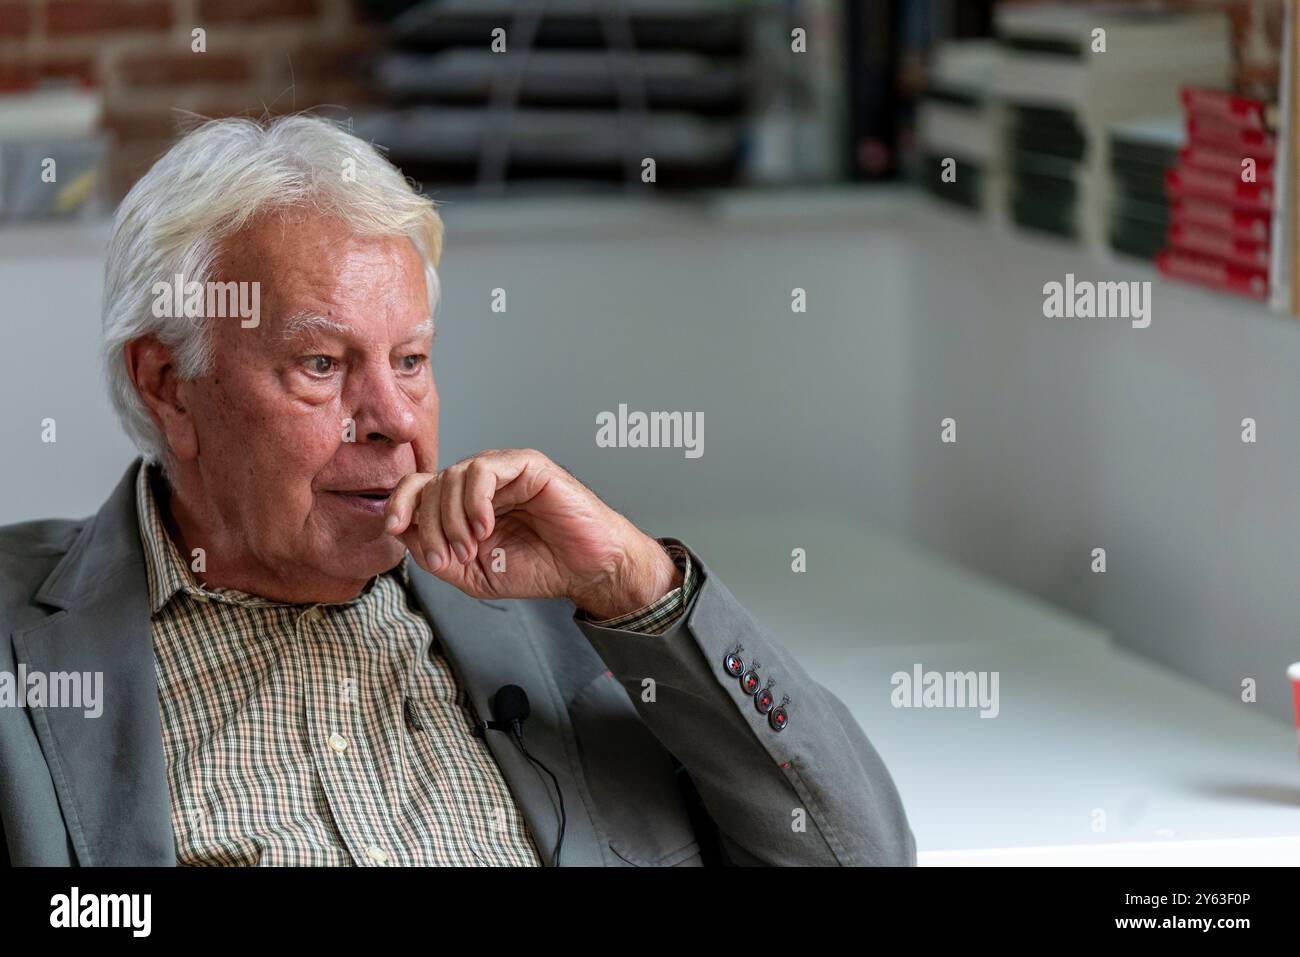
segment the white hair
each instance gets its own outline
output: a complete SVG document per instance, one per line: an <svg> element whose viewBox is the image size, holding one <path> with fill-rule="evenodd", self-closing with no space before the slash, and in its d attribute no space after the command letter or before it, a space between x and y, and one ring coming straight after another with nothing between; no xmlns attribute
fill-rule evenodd
<svg viewBox="0 0 1300 957"><path fill-rule="evenodd" d="M181 379L200 378L210 370L212 359L212 319L154 316L156 283L209 281L222 243L256 215L278 209L306 208L339 218L360 235L409 236L424 261L431 320L439 299L438 265L443 243L443 224L433 201L417 192L393 165L372 146L329 120L301 114L261 121L244 118L210 119L184 135L133 187L117 209L107 256L103 306L103 355L111 398L125 431L149 461L166 461L166 442L136 390L127 369L124 352L127 342L150 334L171 348Z"/></svg>

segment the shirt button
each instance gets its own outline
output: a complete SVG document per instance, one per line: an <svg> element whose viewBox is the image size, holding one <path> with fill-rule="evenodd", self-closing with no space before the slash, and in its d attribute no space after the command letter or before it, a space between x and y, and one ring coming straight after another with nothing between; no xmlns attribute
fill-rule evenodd
<svg viewBox="0 0 1300 957"><path fill-rule="evenodd" d="M388 854L382 849L376 846L369 846L366 852L369 859L376 864L383 865L388 862Z"/></svg>
<svg viewBox="0 0 1300 957"><path fill-rule="evenodd" d="M348 741L343 737L337 733L331 733L327 740L330 747L338 753L344 752L348 746Z"/></svg>
<svg viewBox="0 0 1300 957"><path fill-rule="evenodd" d="M311 623L319 622L323 617L323 613L319 607L313 606L306 611L302 616L302 620Z"/></svg>

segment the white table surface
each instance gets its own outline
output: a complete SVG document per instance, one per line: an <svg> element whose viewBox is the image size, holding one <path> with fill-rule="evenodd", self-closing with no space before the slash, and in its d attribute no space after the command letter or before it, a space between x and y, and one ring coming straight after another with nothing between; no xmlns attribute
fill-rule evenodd
<svg viewBox="0 0 1300 957"><path fill-rule="evenodd" d="M924 864L1300 864L1300 761L1295 730L1244 704L1216 694L1116 645L1099 629L885 534L822 516L788 516L735 519L670 519L648 526L654 534L674 534L688 542L747 607L797 656L810 673L845 701L888 765L903 798ZM889 677L918 663L926 670L999 672L999 715L981 719L977 709L894 708ZM808 573L790 572L790 547L808 549Z"/></svg>
<svg viewBox="0 0 1300 957"><path fill-rule="evenodd" d="M631 516L651 535L674 535L692 547L745 606L799 656L808 668L836 669L842 653L868 646L999 643L1009 636L1026 636L1035 641L1106 646L1112 641L1104 629L931 554L898 538L839 518L815 513L737 518ZM807 551L807 572L793 573L791 550L797 546Z"/></svg>

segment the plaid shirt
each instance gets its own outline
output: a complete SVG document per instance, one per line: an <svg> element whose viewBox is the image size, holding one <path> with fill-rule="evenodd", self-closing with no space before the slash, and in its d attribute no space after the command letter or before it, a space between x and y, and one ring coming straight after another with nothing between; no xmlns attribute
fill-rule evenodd
<svg viewBox="0 0 1300 957"><path fill-rule="evenodd" d="M137 504L147 569L152 631L174 834L179 865L537 865L540 861L532 837L484 740L470 733L478 718L435 640L432 629L412 594L406 561L371 580L361 594L345 603L289 605L228 588L208 589L198 584L165 529L153 489L154 468L139 469ZM647 607L599 624L659 635L681 615L698 587L698 574L684 548L664 545L683 573L683 584Z"/></svg>

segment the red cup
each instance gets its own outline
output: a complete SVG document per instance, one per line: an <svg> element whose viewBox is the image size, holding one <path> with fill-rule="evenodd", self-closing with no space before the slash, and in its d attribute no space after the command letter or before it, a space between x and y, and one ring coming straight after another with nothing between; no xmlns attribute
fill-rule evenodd
<svg viewBox="0 0 1300 957"><path fill-rule="evenodd" d="M1300 662L1296 662L1289 666L1286 673L1291 686L1296 719L1298 740L1300 740Z"/></svg>

